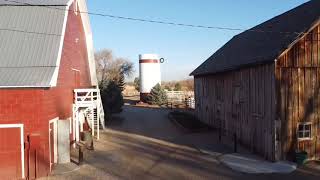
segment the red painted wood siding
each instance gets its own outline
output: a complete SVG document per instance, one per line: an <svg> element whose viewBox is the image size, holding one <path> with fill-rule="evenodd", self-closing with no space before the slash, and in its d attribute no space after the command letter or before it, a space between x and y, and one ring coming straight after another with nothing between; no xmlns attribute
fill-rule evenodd
<svg viewBox="0 0 320 180"><path fill-rule="evenodd" d="M73 91L76 88L87 88L91 87L89 68L87 57L86 45L84 32L80 14L76 15L74 12L70 11L68 16L65 36L57 84L56 87L46 89L34 88L26 89L28 88L0 89L0 124L10 124L23 123L25 127L24 131L25 135L25 142L27 134L40 134L40 146L37 153L39 162L38 167L38 177L47 175L49 172L49 121L57 117L61 119L66 119L72 117ZM80 80L77 86L75 71L71 69L76 69L80 71L79 77ZM73 10L73 5L69 8ZM2 160L0 156L0 162Z"/></svg>
<svg viewBox="0 0 320 180"><path fill-rule="evenodd" d="M68 18L62 56L58 78L57 87L44 91L44 99L45 107L47 107L44 112L48 119L52 119L56 117L60 117L60 119L64 119L68 118L72 116L73 92L74 88L87 88L91 87L89 67L87 57L85 36L82 23L80 14L76 15L74 12L70 11ZM77 79L80 79L80 82L77 82ZM74 9L71 6L70 9ZM78 75L81 78L77 78Z"/></svg>
<svg viewBox="0 0 320 180"><path fill-rule="evenodd" d="M22 171L21 170L21 151L20 132L20 128L10 128L8 129L0 128L0 160L1 158L0 165L0 169L1 179L9 179L14 177L15 178L20 179Z"/></svg>

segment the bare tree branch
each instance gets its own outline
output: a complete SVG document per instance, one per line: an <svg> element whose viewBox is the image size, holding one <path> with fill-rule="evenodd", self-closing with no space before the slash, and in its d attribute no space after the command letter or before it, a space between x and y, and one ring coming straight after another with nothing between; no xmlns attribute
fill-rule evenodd
<svg viewBox="0 0 320 180"><path fill-rule="evenodd" d="M107 49L103 49L95 53L95 57L97 72L97 76L100 83L100 84L105 82L112 81L119 81L122 76L130 77L132 76L134 71L134 67L133 63L129 60L125 58L115 58L111 50Z"/></svg>

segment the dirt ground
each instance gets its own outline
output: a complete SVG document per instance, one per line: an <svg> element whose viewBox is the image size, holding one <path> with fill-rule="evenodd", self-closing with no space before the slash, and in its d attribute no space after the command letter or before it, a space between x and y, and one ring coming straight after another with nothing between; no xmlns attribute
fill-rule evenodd
<svg viewBox="0 0 320 180"><path fill-rule="evenodd" d="M320 175L320 170L316 171L308 167L301 168L290 174L286 174L252 175L235 172L219 163L217 159L219 155L208 155L198 150L194 145L200 142L205 144L214 140L207 138L201 140L194 138L200 134L187 134L173 125L167 117L168 110L164 109L154 109L126 106L121 114L115 116L112 121L108 122L107 130L101 132L101 139L95 142L95 150L86 154L85 163L75 170L68 173L53 176L43 179L139 179L219 179L279 179L304 180L319 179ZM221 152L228 152L223 148L217 149Z"/></svg>

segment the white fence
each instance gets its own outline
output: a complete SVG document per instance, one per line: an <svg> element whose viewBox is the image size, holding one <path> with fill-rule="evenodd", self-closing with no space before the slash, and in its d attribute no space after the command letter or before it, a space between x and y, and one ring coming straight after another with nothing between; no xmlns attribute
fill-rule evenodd
<svg viewBox="0 0 320 180"><path fill-rule="evenodd" d="M170 91L166 90L166 93L168 98L168 102L173 103L185 103L187 107L192 108L196 107L195 106L194 93L193 91Z"/></svg>
<svg viewBox="0 0 320 180"><path fill-rule="evenodd" d="M187 107L192 108L190 109L195 109L195 101L194 97L189 97L186 101Z"/></svg>

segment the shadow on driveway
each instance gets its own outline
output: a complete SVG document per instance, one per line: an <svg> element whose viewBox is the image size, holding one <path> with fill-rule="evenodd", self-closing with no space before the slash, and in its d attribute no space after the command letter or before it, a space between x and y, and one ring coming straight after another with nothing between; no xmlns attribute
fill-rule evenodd
<svg viewBox="0 0 320 180"><path fill-rule="evenodd" d="M104 148L111 148L110 159L114 160L112 164L109 168L110 173L125 178L136 177L136 178L179 179L265 179L273 178L276 179L289 178L293 180L302 178L313 179L317 179L316 174L304 172L308 170L299 169L293 173L287 174L252 175L235 172L219 163L217 159L221 154L232 153L232 146L223 145L218 142L218 138L216 132L194 133L185 133L175 126L167 117L169 110L165 109L144 108L140 107L126 106L121 114L115 115L113 120L107 123L108 130L105 133L103 142L98 142L104 144ZM216 153L205 154L202 150ZM104 152L100 152L100 157Z"/></svg>

